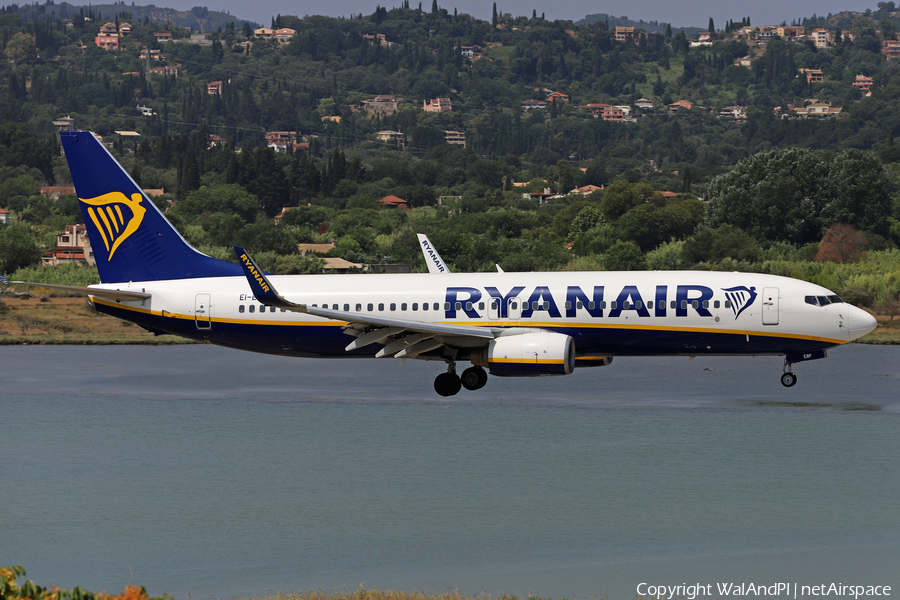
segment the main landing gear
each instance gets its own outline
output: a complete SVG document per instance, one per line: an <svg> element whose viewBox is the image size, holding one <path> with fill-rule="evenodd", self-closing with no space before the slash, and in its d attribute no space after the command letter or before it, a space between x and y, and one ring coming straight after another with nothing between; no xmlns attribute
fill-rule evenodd
<svg viewBox="0 0 900 600"><path fill-rule="evenodd" d="M797 377L792 371L792 363L787 356L784 363L784 371L781 377L781 382L784 387L790 387L794 386L797 382Z"/></svg>
<svg viewBox="0 0 900 600"><path fill-rule="evenodd" d="M448 371L437 376L434 382L434 389L440 395L444 397L456 395L463 386L468 390L476 390L482 388L487 382L488 376L484 369L478 366L473 366L464 370L461 377L456 374L456 364L454 360L448 360Z"/></svg>

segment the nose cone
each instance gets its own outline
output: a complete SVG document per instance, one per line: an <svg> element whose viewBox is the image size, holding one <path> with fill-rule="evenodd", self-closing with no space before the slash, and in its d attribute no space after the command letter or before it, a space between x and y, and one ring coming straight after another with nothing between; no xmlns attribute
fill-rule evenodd
<svg viewBox="0 0 900 600"><path fill-rule="evenodd" d="M855 340L867 334L876 328L877 323L875 318L867 312L859 308L849 304L849 340Z"/></svg>

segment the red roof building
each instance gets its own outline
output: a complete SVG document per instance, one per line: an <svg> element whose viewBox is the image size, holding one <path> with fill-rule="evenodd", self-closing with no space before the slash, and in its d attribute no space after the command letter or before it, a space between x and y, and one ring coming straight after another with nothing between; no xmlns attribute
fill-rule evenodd
<svg viewBox="0 0 900 600"><path fill-rule="evenodd" d="M408 210L408 203L404 200L392 195L390 195L383 198L379 201L382 206L388 208L399 208L403 210Z"/></svg>

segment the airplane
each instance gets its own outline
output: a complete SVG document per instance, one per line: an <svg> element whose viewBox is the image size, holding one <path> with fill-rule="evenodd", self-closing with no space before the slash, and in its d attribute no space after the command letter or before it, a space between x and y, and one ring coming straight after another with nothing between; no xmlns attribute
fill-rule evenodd
<svg viewBox="0 0 900 600"><path fill-rule="evenodd" d="M859 338L876 328L875 318L822 286L786 277L755 273L680 271L448 273L339 275L271 275L264 272L244 249L235 247L238 264L206 256L192 247L177 231L92 132L76 131L60 133L102 283L88 287L30 284L85 294L100 312L133 322L156 334L172 334L243 350L295 357L420 359L445 362L447 367L433 382L441 397L484 387L489 376L518 377L571 374L576 368L608 366L616 356L785 356L781 383L788 388L798 381L791 367L797 363L826 357L826 350ZM458 376L457 362L472 363Z"/></svg>

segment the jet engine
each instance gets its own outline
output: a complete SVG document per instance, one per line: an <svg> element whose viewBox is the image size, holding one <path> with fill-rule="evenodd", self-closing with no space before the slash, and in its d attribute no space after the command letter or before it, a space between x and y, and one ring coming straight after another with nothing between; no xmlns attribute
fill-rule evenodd
<svg viewBox="0 0 900 600"><path fill-rule="evenodd" d="M521 333L511 333L494 338L488 345L472 352L471 359L473 364L488 368L491 374L497 376L523 377L553 375L569 375L575 368L575 348L574 341L571 336L545 331L530 331Z"/></svg>

